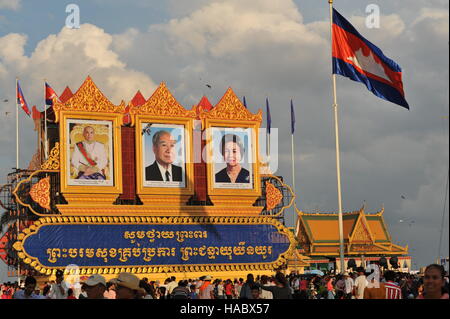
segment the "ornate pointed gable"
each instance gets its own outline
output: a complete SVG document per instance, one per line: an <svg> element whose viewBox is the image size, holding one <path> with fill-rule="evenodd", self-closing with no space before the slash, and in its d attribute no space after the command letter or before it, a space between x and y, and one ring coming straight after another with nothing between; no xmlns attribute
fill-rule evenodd
<svg viewBox="0 0 450 319"><path fill-rule="evenodd" d="M360 216L351 235L349 239L350 244L359 244L363 245L372 244L374 243L374 239L372 235L369 227L368 224L363 215L360 215Z"/></svg>
<svg viewBox="0 0 450 319"><path fill-rule="evenodd" d="M365 215L365 218L375 239L376 243L387 243L392 241L391 237L388 231L387 226L384 220L383 216L384 210L384 206L378 213L369 215Z"/></svg>
<svg viewBox="0 0 450 319"><path fill-rule="evenodd" d="M305 226L302 216L302 212L299 212L297 222L296 233L296 237L300 246L305 252L309 252L310 251L311 239L311 234L310 234Z"/></svg>
<svg viewBox="0 0 450 319"><path fill-rule="evenodd" d="M120 105L115 105L100 91L89 75L84 82L72 97L65 102L64 103L55 101L53 108L56 115L56 123L59 119L59 111L80 111L104 113L123 113L125 109L125 103L122 101Z"/></svg>
<svg viewBox="0 0 450 319"><path fill-rule="evenodd" d="M251 121L262 122L262 112L260 109L257 114L252 114L242 103L231 88L229 88L224 95L215 107L210 111L206 113L201 113L201 118L216 119L222 119L240 121Z"/></svg>
<svg viewBox="0 0 450 319"><path fill-rule="evenodd" d="M148 100L144 104L130 107L130 115L139 115L141 114L157 116L176 117L187 117L196 118L196 114L195 110L186 110L175 98L166 86L163 81L156 90Z"/></svg>

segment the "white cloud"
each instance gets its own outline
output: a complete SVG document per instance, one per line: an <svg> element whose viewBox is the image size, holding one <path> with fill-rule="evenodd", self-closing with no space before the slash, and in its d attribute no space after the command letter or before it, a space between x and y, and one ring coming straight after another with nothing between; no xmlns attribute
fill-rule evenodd
<svg viewBox="0 0 450 319"><path fill-rule="evenodd" d="M2 173L6 174L6 168L15 166L15 152L10 151L15 148L15 136L9 133L15 131L15 96L14 85L16 76L20 77L20 83L30 109L34 104L42 111L44 98L43 93L44 77L59 94L68 85L74 93L89 74L103 93L115 104L119 104L122 99L129 101L138 89L150 93L157 87L149 76L136 69L129 68L126 64L113 49L112 45L113 37L100 28L93 25L83 24L80 29L72 30L64 28L57 34L52 34L37 44L30 56L26 55L24 49L27 43L27 37L21 34L11 33L0 38L0 139L2 146L0 153L3 165ZM36 149L36 134L33 130L34 125L21 109L19 110L20 122L21 166L25 168ZM10 102L4 103L4 99Z"/></svg>
<svg viewBox="0 0 450 319"><path fill-rule="evenodd" d="M220 1L211 3L199 9L186 17L178 19L172 19L166 27L166 31L172 41L175 51L183 53L207 53L215 57L221 57L248 50L257 44L266 45L276 45L282 43L292 43L300 44L309 42L320 43L321 39L315 34L309 30L301 23L302 19L301 14L291 1L259 1L257 6L252 1Z"/></svg>
<svg viewBox="0 0 450 319"><path fill-rule="evenodd" d="M412 26L414 27L418 26L428 28L431 30L426 30L432 32L437 36L441 38L448 38L449 28L449 11L444 9L430 8L421 8L419 17L413 22Z"/></svg>
<svg viewBox="0 0 450 319"><path fill-rule="evenodd" d="M0 38L0 59L3 65L7 65L10 67L14 67L18 69L23 69L27 65L28 59L24 54L24 47L27 40L27 36L22 34L12 33Z"/></svg>
<svg viewBox="0 0 450 319"><path fill-rule="evenodd" d="M7 9L18 10L21 6L21 0L0 0L0 9Z"/></svg>
<svg viewBox="0 0 450 319"><path fill-rule="evenodd" d="M75 91L87 75L91 75L97 84L114 103L119 103L121 99L131 99L134 93L140 88L154 88L155 84L148 76L138 71L128 68L125 63L112 48L113 37L98 27L88 24L83 24L80 29L72 30L64 27L58 34L49 35L46 39L39 42L29 58L24 53L24 49L27 39L26 35L14 34L8 34L0 39L0 69L8 70L9 75L3 75L0 81L6 83L18 75L22 78L24 83L23 88L31 102L42 99L40 82L45 78L60 92L67 84Z"/></svg>

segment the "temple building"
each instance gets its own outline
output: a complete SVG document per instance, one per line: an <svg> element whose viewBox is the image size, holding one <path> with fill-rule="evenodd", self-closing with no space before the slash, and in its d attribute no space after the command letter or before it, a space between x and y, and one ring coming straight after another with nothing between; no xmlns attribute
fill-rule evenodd
<svg viewBox="0 0 450 319"><path fill-rule="evenodd" d="M347 269L353 269L359 266L367 266L373 263L391 269L396 269L407 272L411 270L411 258L408 254L408 246L404 247L394 244L383 217L384 207L378 212L371 214L366 213L364 205L360 210L343 214L343 227L345 264ZM297 269L303 271L310 269L333 270L340 273L338 213L309 213L298 211L298 217L297 226L295 231L298 244L296 253L297 257L293 256L289 259L288 268Z"/></svg>

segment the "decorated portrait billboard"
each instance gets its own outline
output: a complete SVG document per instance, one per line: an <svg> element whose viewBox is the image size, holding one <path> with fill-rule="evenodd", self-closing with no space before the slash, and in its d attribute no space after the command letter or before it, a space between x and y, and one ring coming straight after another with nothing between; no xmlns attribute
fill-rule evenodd
<svg viewBox="0 0 450 319"><path fill-rule="evenodd" d="M77 119L67 119L66 127L68 136L66 149L68 161L66 162L67 168L67 178L69 186L112 186L114 182L113 140L112 128L113 124L112 121L108 121Z"/></svg>

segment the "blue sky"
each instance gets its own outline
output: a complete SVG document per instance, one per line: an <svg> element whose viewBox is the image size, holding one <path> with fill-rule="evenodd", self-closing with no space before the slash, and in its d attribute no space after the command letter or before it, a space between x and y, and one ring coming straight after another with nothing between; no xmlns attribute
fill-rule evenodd
<svg viewBox="0 0 450 319"><path fill-rule="evenodd" d="M26 53L30 54L40 40L44 39L50 34L58 33L64 25L66 19L69 14L65 11L68 4L73 3L78 5L80 9L80 23L91 23L103 28L109 33L119 33L130 27L141 28L145 29L150 24L161 23L167 20L169 17L165 1L147 1L152 5L139 5L138 1L86 1L71 1L43 0L38 2L34 1L22 1L21 9L16 11L2 12L1 16L6 17L7 21L0 22L0 33L6 33L12 30L18 33L25 33L29 38L26 48Z"/></svg>
<svg viewBox="0 0 450 319"><path fill-rule="evenodd" d="M265 99L269 96L273 128L279 128L279 169L276 173L292 184L291 168L289 106L292 97L296 111L296 169L297 206L303 211L337 211L335 154L330 72L330 57L328 1L298 0L168 0L164 1L128 0L61 1L0 0L0 102L7 98L10 102L0 104L0 184L15 162L14 115L14 80L18 75L28 103L42 108L43 77L60 93L68 84L74 92L89 74L110 100L117 104L122 100L129 101L139 88L147 99L162 80L184 108L190 108L206 95L214 106L230 86L240 98L245 95L249 109L253 112L265 108ZM358 210L365 201L368 212L375 212L385 206L385 217L394 242L402 245L409 244L410 252L417 267L433 262L436 257L444 203L446 179L448 171L448 27L448 0L417 0L413 1L385 0L337 0L334 5L362 34L402 67L406 98L410 105L410 111L375 97L362 85L341 77L337 81L340 117L341 161L344 212ZM21 166L27 165L36 148L36 134L29 119L21 112ZM71 30L64 27L67 14L64 9L68 3L76 3L80 9L81 29ZM377 3L381 11L380 28L368 28L365 24L366 6ZM448 204L443 249L448 256ZM415 221L406 225L405 220Z"/></svg>

